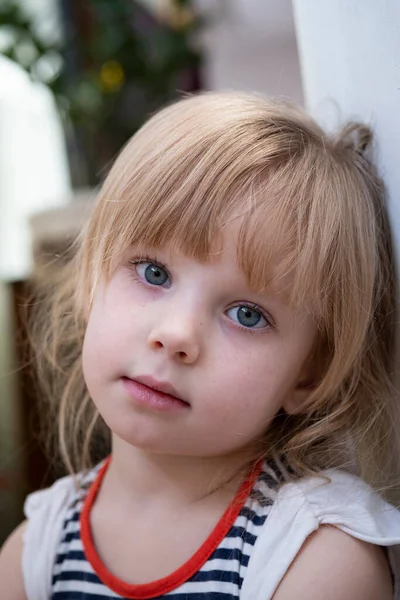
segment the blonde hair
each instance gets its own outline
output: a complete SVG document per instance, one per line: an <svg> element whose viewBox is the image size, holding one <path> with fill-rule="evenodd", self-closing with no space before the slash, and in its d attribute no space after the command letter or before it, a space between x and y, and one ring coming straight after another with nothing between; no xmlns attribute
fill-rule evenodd
<svg viewBox="0 0 400 600"><path fill-rule="evenodd" d="M261 291L269 285L272 278L292 274L293 283L287 291L290 302L297 307L307 307L318 324L319 336L311 358L319 367L319 376L301 413L292 416L279 412L258 448L260 455L281 454L296 475L319 473L324 467L353 465L365 480L394 500L398 485L397 398L393 388L395 321L395 280L390 233L386 216L384 187L368 155L372 133L365 125L348 124L337 135L328 135L303 111L289 104L252 95L233 93L206 93L184 99L153 116L126 145L107 177L76 254L64 273L53 298L50 323L42 331L38 372L49 399L47 414L59 422L58 443L64 462L70 471L85 468L109 452L109 434L86 390L81 369L81 350L85 327L85 315L100 279L110 277L128 246L136 242L156 248L168 244L194 258L207 260L217 248L223 226L235 217L241 217L237 259L251 286Z"/></svg>

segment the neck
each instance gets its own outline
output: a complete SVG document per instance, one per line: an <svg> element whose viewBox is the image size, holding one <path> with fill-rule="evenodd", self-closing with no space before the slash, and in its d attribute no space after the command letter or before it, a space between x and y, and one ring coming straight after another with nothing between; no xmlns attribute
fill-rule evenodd
<svg viewBox="0 0 400 600"><path fill-rule="evenodd" d="M173 456L169 455L151 454L130 445L114 436L112 457L104 486L113 490L113 494L123 496L131 503L147 505L153 503L188 505L195 503L214 495L221 495L227 497L233 497L243 480L248 462L247 457L242 454L212 457Z"/></svg>

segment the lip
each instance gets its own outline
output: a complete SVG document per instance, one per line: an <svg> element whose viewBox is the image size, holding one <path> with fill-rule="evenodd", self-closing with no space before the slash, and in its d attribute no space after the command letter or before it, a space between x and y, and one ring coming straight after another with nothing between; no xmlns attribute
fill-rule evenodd
<svg viewBox="0 0 400 600"><path fill-rule="evenodd" d="M146 386L154 390L171 396L186 403L187 403L178 393L172 385L167 382L162 382L157 380L150 376L138 376L133 378L133 380Z"/></svg>
<svg viewBox="0 0 400 600"><path fill-rule="evenodd" d="M122 380L124 387L134 401L137 403L158 411L175 411L189 408L190 404L180 396L172 385L167 382L158 381L150 376L139 376L132 378L124 376Z"/></svg>

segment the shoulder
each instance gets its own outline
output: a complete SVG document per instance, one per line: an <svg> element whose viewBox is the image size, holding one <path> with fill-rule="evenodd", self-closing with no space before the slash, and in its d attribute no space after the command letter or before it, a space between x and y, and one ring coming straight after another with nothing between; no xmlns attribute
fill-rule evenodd
<svg viewBox="0 0 400 600"><path fill-rule="evenodd" d="M22 560L23 538L26 526L26 522L24 522L12 533L3 546L0 555L0 588L2 591L2 596L3 600L26 600L26 596L25 591L22 570Z"/></svg>
<svg viewBox="0 0 400 600"><path fill-rule="evenodd" d="M22 573L29 600L40 598L48 598L51 594L51 585L54 562L62 538L64 525L71 511L80 511L88 490L96 476L99 466L90 471L59 479L49 488L35 492L26 498L24 510L27 521L23 537L22 558Z"/></svg>
<svg viewBox="0 0 400 600"><path fill-rule="evenodd" d="M390 600L393 596L392 582L388 562L383 550L378 546L362 541L334 527L325 525L321 527L308 537L300 551L292 563L277 589L273 600L287 600L294 597L298 600L305 600L310 598L329 600Z"/></svg>
<svg viewBox="0 0 400 600"><path fill-rule="evenodd" d="M84 498L96 477L101 464L91 470L63 477L55 481L52 486L29 494L25 501L24 508L24 512L29 522L29 529L31 522L35 522L52 527L52 520L60 518L71 505L72 503Z"/></svg>
<svg viewBox="0 0 400 600"><path fill-rule="evenodd" d="M376 586L384 588L391 575L396 583L396 598L400 598L400 511L386 502L361 479L344 471L331 470L324 472L324 477L310 477L282 485L256 542L251 556L243 585L245 599L272 597L276 593L276 600L294 597L300 598L298 590L292 595L285 590L292 585L308 591L304 597L318 598L318 592L311 593L312 586L323 586L337 595L327 596L324 591L322 598L358 599L357 590L362 590L361 597L367 599L374 598ZM336 589L340 585L349 590L348 596L346 591ZM377 599L387 600L385 596L379 593ZM370 595L364 592L364 581Z"/></svg>
<svg viewBox="0 0 400 600"><path fill-rule="evenodd" d="M302 519L306 513L316 528L325 525L332 525L353 536L376 545L387 546L400 543L400 511L388 503L364 481L355 475L335 468L324 472L324 478L320 477L305 478L293 484L289 484L281 488L281 497L288 515L293 512L301 515Z"/></svg>

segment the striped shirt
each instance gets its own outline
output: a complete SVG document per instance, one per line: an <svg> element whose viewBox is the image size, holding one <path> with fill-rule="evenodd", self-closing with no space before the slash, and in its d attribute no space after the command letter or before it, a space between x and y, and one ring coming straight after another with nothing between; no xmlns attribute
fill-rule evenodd
<svg viewBox="0 0 400 600"><path fill-rule="evenodd" d="M199 551L174 573L156 582L140 585L130 585L113 576L101 562L92 543L89 522L90 510L109 462L107 462L85 475L67 512L53 570L52 587L52 600L101 600L118 599L191 600L233 600L238 599L250 556L258 535L269 513L282 478L281 472L276 463L264 462L259 470L244 482L235 498Z"/></svg>

